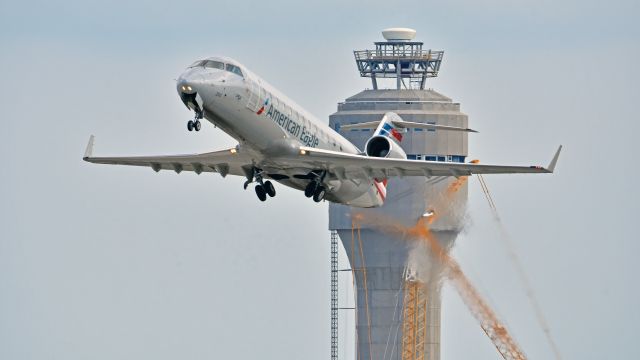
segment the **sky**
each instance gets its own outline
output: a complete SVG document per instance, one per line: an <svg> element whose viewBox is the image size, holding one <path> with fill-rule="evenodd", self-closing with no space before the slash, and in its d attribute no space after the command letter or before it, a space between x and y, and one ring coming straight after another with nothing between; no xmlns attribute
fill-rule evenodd
<svg viewBox="0 0 640 360"><path fill-rule="evenodd" d="M235 145L232 139L206 123L200 133L187 133L185 123L191 116L176 94L174 79L195 59L220 54L235 58L325 122L339 102L371 85L356 72L352 50L371 48L385 27L413 27L427 48L446 50L440 76L428 85L459 102L472 127L481 133L470 135L470 156L486 163L547 163L559 143L565 146L554 176L486 176L494 200L530 279L564 359L640 358L636 341L640 322L637 255L640 249L633 226L639 213L635 138L640 128L636 108L639 97L640 5L637 1L527 1L482 0L381 2L219 1L0 1L0 120L0 149L4 163L0 171L0 359L201 359L206 358L329 359L329 244L327 204L314 204L298 192L278 186L278 197L261 204L252 191L242 191L243 179L105 166L84 163L81 159L89 134L96 134L96 155L172 154L208 151ZM468 210L470 221L452 253L531 358L551 358L551 353L506 251L476 179L471 178ZM495 359L499 356L453 289L445 284L442 319L442 359Z"/></svg>

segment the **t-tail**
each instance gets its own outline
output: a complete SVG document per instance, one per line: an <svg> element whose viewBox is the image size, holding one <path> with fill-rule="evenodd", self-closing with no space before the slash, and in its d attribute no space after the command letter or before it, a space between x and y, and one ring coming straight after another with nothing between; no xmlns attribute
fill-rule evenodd
<svg viewBox="0 0 640 360"><path fill-rule="evenodd" d="M391 112L384 115L375 131L375 135L379 136L383 136L395 139L399 143L402 141L403 137L402 133L398 129L392 120L395 116L399 121L403 120L396 114Z"/></svg>
<svg viewBox="0 0 640 360"><path fill-rule="evenodd" d="M399 115L393 112L387 112L380 121L376 121L342 125L340 129L342 130L363 129L375 129L374 136L383 136L394 139L394 141L401 142L403 137L402 133L406 132L406 128L412 128L428 130L437 130L454 131L471 132L478 133L475 130L467 128L424 123L404 121Z"/></svg>

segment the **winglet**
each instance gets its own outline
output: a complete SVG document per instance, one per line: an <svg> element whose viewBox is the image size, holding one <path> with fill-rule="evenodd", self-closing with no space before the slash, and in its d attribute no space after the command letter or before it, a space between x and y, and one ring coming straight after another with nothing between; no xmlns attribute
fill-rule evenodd
<svg viewBox="0 0 640 360"><path fill-rule="evenodd" d="M560 145L555 154L553 158L548 166L547 170L549 170L549 172L553 173L557 162L562 148L562 145Z"/></svg>
<svg viewBox="0 0 640 360"><path fill-rule="evenodd" d="M94 141L95 138L94 135L91 135L88 142L83 159L84 160L86 160L91 157L93 153Z"/></svg>

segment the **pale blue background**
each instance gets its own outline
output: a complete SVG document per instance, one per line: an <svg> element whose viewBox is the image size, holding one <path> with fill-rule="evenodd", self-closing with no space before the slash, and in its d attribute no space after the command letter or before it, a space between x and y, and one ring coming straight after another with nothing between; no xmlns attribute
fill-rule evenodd
<svg viewBox="0 0 640 360"><path fill-rule="evenodd" d="M97 135L96 154L170 154L212 150L233 144L232 140L206 123L200 133L187 133L184 122L191 116L177 97L174 80L195 58L218 54L234 57L325 121L338 102L370 85L356 73L351 50L371 47L383 27L412 26L427 46L446 51L440 76L429 85L462 103L471 125L482 133L470 136L471 157L494 163L546 163L559 143L566 145L554 176L492 176L486 178L546 314L565 359L639 359L638 237L635 227L639 211L637 154L640 38L638 1L357 1L288 2L206 1L34 1L14 2L0 0L0 152L0 359L329 359L327 206L315 204L296 192L278 187L279 196L263 205L251 191L242 191L242 180L209 175L155 173L149 169L97 166L80 161L89 134ZM475 179L470 179L470 223L453 253L532 359L551 359L551 354L509 260ZM498 355L453 290L445 286L442 341L442 359L498 359Z"/></svg>

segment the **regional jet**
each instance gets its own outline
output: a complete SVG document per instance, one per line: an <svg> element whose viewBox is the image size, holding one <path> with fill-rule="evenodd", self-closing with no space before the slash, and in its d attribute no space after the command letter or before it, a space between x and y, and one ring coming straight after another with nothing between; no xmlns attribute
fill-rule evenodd
<svg viewBox="0 0 640 360"><path fill-rule="evenodd" d="M304 192L305 196L317 202L325 200L357 207L380 207L385 201L387 178L417 176L423 177L448 176L460 177L478 174L553 173L561 148L560 146L548 166L515 166L409 160L401 146L402 134L408 128L451 131L475 132L470 129L439 125L405 121L396 113L388 112L378 121L341 126L341 130L356 129L375 129L372 137L367 141L362 150L256 75L238 62L226 57L213 57L194 62L177 78L177 92L184 105L195 115L187 124L188 131L201 131L203 118L237 140L238 144L231 148L212 152L186 155L115 157L97 157L93 155L94 137L91 135L83 160L93 163L151 167L156 172L163 170L219 173L223 177L233 175L245 178L244 190L253 182L256 195L262 201L275 196L276 191L272 181Z"/></svg>

